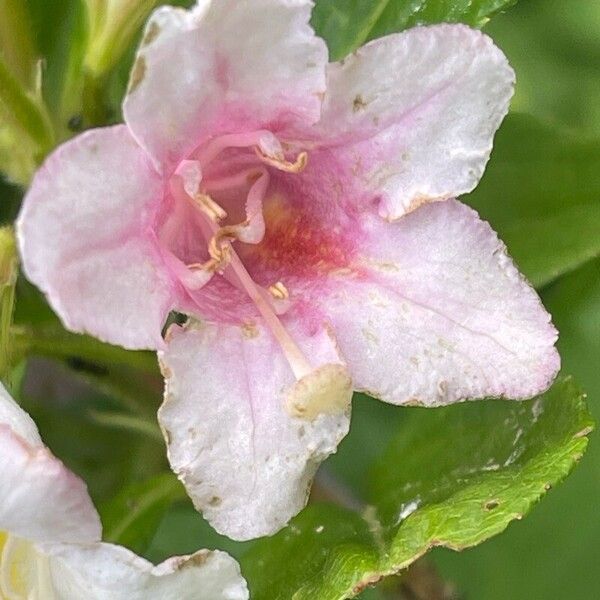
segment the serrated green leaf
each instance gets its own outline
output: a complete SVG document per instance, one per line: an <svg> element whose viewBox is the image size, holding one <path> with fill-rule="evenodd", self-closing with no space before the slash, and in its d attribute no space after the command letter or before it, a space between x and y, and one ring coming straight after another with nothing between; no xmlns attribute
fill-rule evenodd
<svg viewBox="0 0 600 600"><path fill-rule="evenodd" d="M546 125L527 115L510 114L496 136L492 158L481 182L474 192L465 198L498 232L521 269L535 286L540 287L600 254L600 140L589 140L575 134Z"/></svg>
<svg viewBox="0 0 600 600"><path fill-rule="evenodd" d="M501 10L515 4L516 0L317 0L312 21L316 30L328 43L332 60L338 60L369 40L391 33L403 30L416 25L446 22L459 22L479 27L486 23L489 18Z"/></svg>
<svg viewBox="0 0 600 600"><path fill-rule="evenodd" d="M563 379L544 395L527 402L492 401L462 404L440 409L397 409L411 412L388 450L374 469L370 497L372 503L362 516L343 508L316 504L303 512L285 529L269 540L260 540L240 559L254 599L336 600L355 596L367 586L406 567L433 547L443 545L457 550L473 546L504 530L512 520L522 518L547 490L565 477L584 452L593 423L586 407L584 397L571 379Z"/></svg>
<svg viewBox="0 0 600 600"><path fill-rule="evenodd" d="M138 553L145 551L153 537L166 511L173 503L186 497L184 489L182 485L171 472L160 474L148 480L131 484L125 488L115 497L101 506L100 511L104 529L103 540L123 545Z"/></svg>

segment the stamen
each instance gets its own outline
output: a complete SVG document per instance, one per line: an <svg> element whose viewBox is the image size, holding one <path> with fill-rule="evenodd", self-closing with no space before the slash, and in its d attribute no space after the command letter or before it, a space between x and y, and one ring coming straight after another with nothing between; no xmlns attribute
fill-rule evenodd
<svg viewBox="0 0 600 600"><path fill-rule="evenodd" d="M227 217L226 211L207 194L199 193L193 197L194 203L214 222L218 222Z"/></svg>
<svg viewBox="0 0 600 600"><path fill-rule="evenodd" d="M246 269L241 260L231 246L231 235L219 235L220 230L213 223L208 224L214 232L211 242L215 239L215 245L219 239L225 240L217 249L221 256L226 256L232 270L242 287L256 306L269 328L280 345L296 378L300 379L312 371L311 365L277 317L271 305L263 295L264 291L256 284ZM207 263L200 268L207 268Z"/></svg>
<svg viewBox="0 0 600 600"><path fill-rule="evenodd" d="M209 242L208 247L208 251L211 258L217 261L223 261L225 255L228 253L229 245L225 245L224 242L236 239L237 235L236 230L238 226L225 226L218 229Z"/></svg>
<svg viewBox="0 0 600 600"><path fill-rule="evenodd" d="M264 153L260 148L256 147L255 151L258 157L265 163L282 171L296 174L302 172L306 167L308 160L308 153L304 151L299 154L294 162L287 161L283 155L274 156L270 156Z"/></svg>
<svg viewBox="0 0 600 600"><path fill-rule="evenodd" d="M209 261L188 265L190 271L220 272L237 287L243 289L256 306L265 323L281 347L298 382L314 371L312 365L277 316L279 303L285 305L290 293L282 282L277 282L267 290L256 284L232 246L234 240L256 245L263 239L265 226L262 210L270 179L268 170L263 166L248 168L244 165L244 170L237 175L202 179L203 193L196 189L192 197L205 216L202 227L207 238L212 234L208 245ZM230 148L252 148L262 163L288 173L299 173L307 166L308 154L301 151L293 162L286 160L282 146L276 136L265 130L241 134L227 134L215 138L196 152L194 158L203 170L222 152ZM219 223L227 213L209 196L211 190L232 188L239 185L250 185L246 200L246 219L241 223L219 227Z"/></svg>
<svg viewBox="0 0 600 600"><path fill-rule="evenodd" d="M277 299L283 300L289 298L289 292L285 286L282 282L278 281L278 282L270 286L268 289L272 296Z"/></svg>

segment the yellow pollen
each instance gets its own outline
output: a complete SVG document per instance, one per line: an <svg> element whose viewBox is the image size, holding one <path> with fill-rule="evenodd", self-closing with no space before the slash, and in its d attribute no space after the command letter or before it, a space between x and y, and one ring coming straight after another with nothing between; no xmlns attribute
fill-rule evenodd
<svg viewBox="0 0 600 600"><path fill-rule="evenodd" d="M193 198L198 207L214 222L217 222L225 218L227 215L226 211L208 195L200 193Z"/></svg>
<svg viewBox="0 0 600 600"><path fill-rule="evenodd" d="M215 260L220 261L224 260L224 256L227 252L229 247L227 242L237 239L237 230L239 229L239 225L230 225L218 229L209 242L208 249L209 255Z"/></svg>
<svg viewBox="0 0 600 600"><path fill-rule="evenodd" d="M258 157L265 163L282 171L297 174L304 170L308 161L308 153L304 151L299 154L294 162L287 161L283 156L274 157L264 154L259 148L255 148L255 151Z"/></svg>
<svg viewBox="0 0 600 600"><path fill-rule="evenodd" d="M274 298L283 300L289 298L289 293L287 289L283 283L279 281L268 288L269 292Z"/></svg>

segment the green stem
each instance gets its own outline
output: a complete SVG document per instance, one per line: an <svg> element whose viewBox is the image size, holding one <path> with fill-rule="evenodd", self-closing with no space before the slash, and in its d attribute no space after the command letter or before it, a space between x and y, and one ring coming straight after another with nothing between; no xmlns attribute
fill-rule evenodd
<svg viewBox="0 0 600 600"><path fill-rule="evenodd" d="M13 318L15 299L15 289L18 271L18 260L14 235L11 227L0 228L0 378L11 388L10 376L12 372L12 356L11 327Z"/></svg>
<svg viewBox="0 0 600 600"><path fill-rule="evenodd" d="M75 357L94 363L105 365L120 365L130 367L142 373L155 374L157 370L156 357L154 353L141 351L129 351L122 348L101 342L89 336L71 333L54 325L48 327L28 328L19 327L14 329L14 344L23 356L31 354L62 360L67 360Z"/></svg>
<svg viewBox="0 0 600 600"><path fill-rule="evenodd" d="M11 122L39 148L41 157L50 150L53 144L54 135L50 120L42 103L26 90L11 72L5 63L0 57L0 108L4 108L6 119Z"/></svg>
<svg viewBox="0 0 600 600"><path fill-rule="evenodd" d="M164 439L156 421L146 420L134 415L119 413L112 413L97 411L90 411L89 415L93 421L101 425L113 428L125 430L143 435L162 444L164 443Z"/></svg>

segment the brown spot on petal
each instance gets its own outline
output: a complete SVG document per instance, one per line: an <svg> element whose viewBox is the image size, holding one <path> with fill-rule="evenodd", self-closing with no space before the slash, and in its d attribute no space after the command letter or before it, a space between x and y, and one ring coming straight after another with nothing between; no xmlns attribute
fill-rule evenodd
<svg viewBox="0 0 600 600"><path fill-rule="evenodd" d="M146 71L146 64L145 60L143 56L138 56L138 57L133 67L131 74L127 93L130 94L134 92L142 81L145 75Z"/></svg>
<svg viewBox="0 0 600 600"><path fill-rule="evenodd" d="M353 112L357 112L364 109L367 105L368 103L364 101L364 100L362 96L363 95L357 94L353 101Z"/></svg>
<svg viewBox="0 0 600 600"><path fill-rule="evenodd" d="M241 327L242 333L244 337L250 339L258 337L259 333L256 324L252 322L246 322Z"/></svg>
<svg viewBox="0 0 600 600"><path fill-rule="evenodd" d="M170 446L171 444L172 439L172 435L170 431L167 429L163 428L163 435L165 439L167 446Z"/></svg>
<svg viewBox="0 0 600 600"><path fill-rule="evenodd" d="M209 501L209 505L212 506L218 506L221 504L222 500L221 498L217 496L213 496Z"/></svg>
<svg viewBox="0 0 600 600"><path fill-rule="evenodd" d="M146 46L152 43L157 37L161 31L159 25L155 22L151 22L148 27L144 37L141 44L142 46Z"/></svg>
<svg viewBox="0 0 600 600"><path fill-rule="evenodd" d="M447 199L443 197L439 197L431 196L424 194L416 194L410 202L406 209L406 213L409 213L417 209L426 204L433 202L441 201Z"/></svg>
<svg viewBox="0 0 600 600"><path fill-rule="evenodd" d="M403 405L413 407L424 407L425 403L421 400L417 398L412 398L403 403Z"/></svg>
<svg viewBox="0 0 600 600"><path fill-rule="evenodd" d="M200 550L191 556L187 557L178 557L177 561L175 564L175 570L180 570L186 568L197 566L201 566L205 564L211 553L210 551L206 550Z"/></svg>

